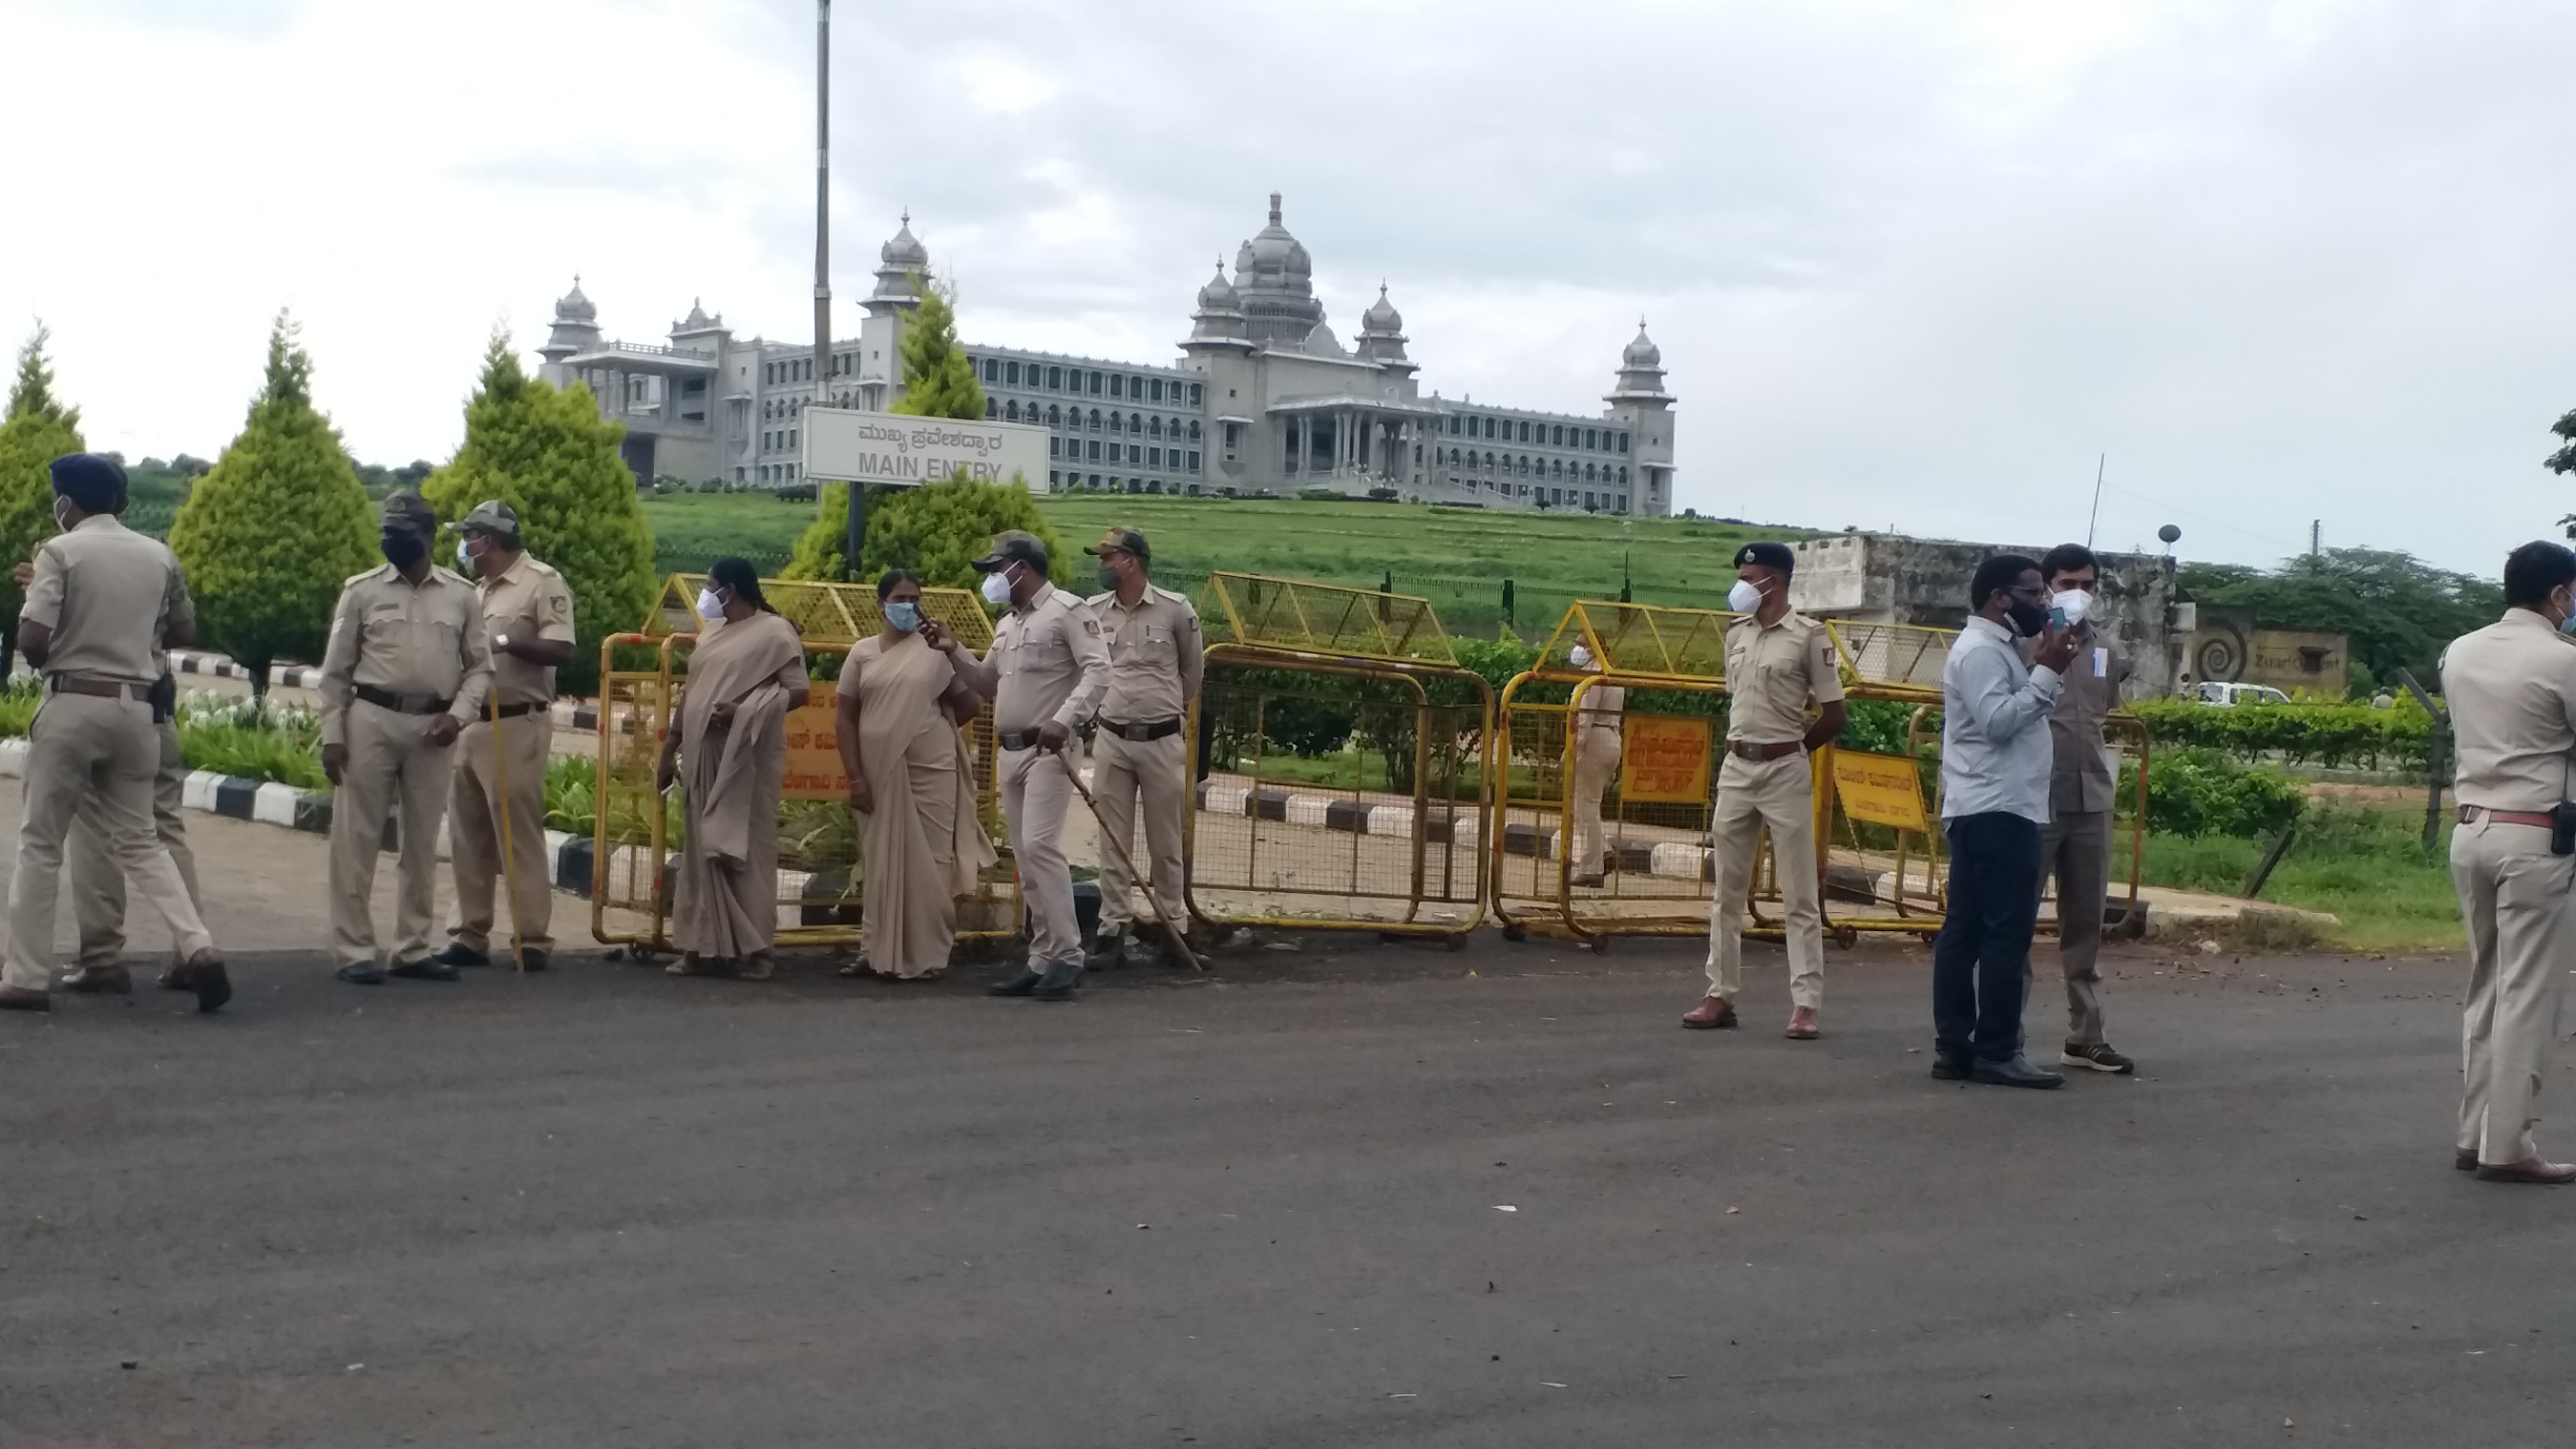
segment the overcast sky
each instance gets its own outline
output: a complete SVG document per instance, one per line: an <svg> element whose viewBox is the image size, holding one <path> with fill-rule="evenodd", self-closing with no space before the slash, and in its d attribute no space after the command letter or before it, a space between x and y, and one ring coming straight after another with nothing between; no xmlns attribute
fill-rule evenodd
<svg viewBox="0 0 2576 1449"><path fill-rule="evenodd" d="M2124 549L2179 524L2184 556L2264 563L2305 547L2312 518L2330 545L2390 545L2478 573L2576 507L2576 486L2542 470L2552 420L2576 405L2576 110L2565 89L2576 2L1973 0L1555 4L1308 0L1289 6L845 0L835 8L835 281L844 336L900 209L960 289L966 339L1153 362L1173 356L1194 292L1281 190L1336 330L1347 338L1381 279L1404 315L1425 388L1520 406L1593 412L1642 314L1680 398L1678 504L1757 520L2039 542L2084 535L2098 454L2109 454L2097 540ZM272 313L291 307L317 360L317 393L362 461L446 457L489 329L533 347L576 271L611 337L657 342L696 297L742 331L810 341L812 4L797 0L0 0L0 126L10 138L11 222L0 230L0 329L14 342L41 316L94 447L213 456L240 426Z"/></svg>

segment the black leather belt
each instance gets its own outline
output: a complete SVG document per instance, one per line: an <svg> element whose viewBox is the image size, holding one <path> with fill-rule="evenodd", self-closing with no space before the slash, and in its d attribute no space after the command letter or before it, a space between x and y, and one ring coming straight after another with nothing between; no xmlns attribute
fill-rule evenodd
<svg viewBox="0 0 2576 1449"><path fill-rule="evenodd" d="M997 740L1002 750L1022 750L1034 748L1038 744L1040 732L1035 729L1020 731L1006 731L997 733Z"/></svg>
<svg viewBox="0 0 2576 1449"><path fill-rule="evenodd" d="M130 698L135 701L149 703L154 686L150 684L73 675L53 675L48 678L48 685L55 693L70 693L109 698Z"/></svg>
<svg viewBox="0 0 2576 1449"><path fill-rule="evenodd" d="M1174 718L1148 723L1122 723L1105 720L1098 722L1102 731L1129 742L1148 742L1176 734L1182 729L1181 718Z"/></svg>
<svg viewBox="0 0 2576 1449"><path fill-rule="evenodd" d="M355 686L355 695L358 699L395 712L410 715L427 715L449 711L453 703L452 698L439 698L423 694L399 694L372 686L361 684Z"/></svg>
<svg viewBox="0 0 2576 1449"><path fill-rule="evenodd" d="M490 718L508 719L520 717L545 708L545 705L534 702L524 702L512 705L502 705L493 710L487 710L485 717Z"/></svg>
<svg viewBox="0 0 2576 1449"><path fill-rule="evenodd" d="M2555 818L2550 812L2497 810L2475 805L2462 804L2457 807L2457 818L2460 823L2474 823L2482 819L2502 823L2550 829L2555 828Z"/></svg>
<svg viewBox="0 0 2576 1449"><path fill-rule="evenodd" d="M1764 743L1734 741L1727 744L1728 752L1747 761L1764 762L1778 759L1800 751L1803 747L1803 741Z"/></svg>

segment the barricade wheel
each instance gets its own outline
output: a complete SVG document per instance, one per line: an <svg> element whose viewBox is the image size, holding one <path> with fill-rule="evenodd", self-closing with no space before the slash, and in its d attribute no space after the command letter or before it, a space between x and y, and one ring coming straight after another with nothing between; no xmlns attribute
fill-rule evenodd
<svg viewBox="0 0 2576 1449"><path fill-rule="evenodd" d="M1468 941L1468 932L1452 932L1444 936L1443 940L1447 950L1454 953L1464 949Z"/></svg>
<svg viewBox="0 0 2576 1449"><path fill-rule="evenodd" d="M1856 928L1846 925L1836 926L1833 932L1833 938L1839 948L1847 950L1852 948L1857 944L1858 934Z"/></svg>
<svg viewBox="0 0 2576 1449"><path fill-rule="evenodd" d="M1502 934L1507 941L1516 943L1525 941L1527 937L1526 929L1517 922L1505 922L1502 928Z"/></svg>
<svg viewBox="0 0 2576 1449"><path fill-rule="evenodd" d="M1597 934L1590 937L1587 943L1593 954L1605 956L1609 948L1609 937L1605 934Z"/></svg>

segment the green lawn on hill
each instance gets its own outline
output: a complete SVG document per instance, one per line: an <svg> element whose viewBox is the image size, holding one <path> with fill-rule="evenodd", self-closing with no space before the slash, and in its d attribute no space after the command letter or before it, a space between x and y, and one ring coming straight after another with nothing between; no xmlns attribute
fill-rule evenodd
<svg viewBox="0 0 2576 1449"><path fill-rule="evenodd" d="M1081 494L1039 497L1039 505L1068 549L1094 542L1113 524L1144 529L1153 545L1157 579L1194 595L1210 571L1247 572L1375 589L1391 578L1395 592L1429 597L1453 633L1491 638L1504 621L1503 581L1513 582L1512 623L1524 636L1545 632L1575 598L1616 599L1625 573L1637 602L1720 608L1737 546L1755 537L1789 540L1817 536L1811 531L1681 519L1631 519L1575 513L1438 508L1402 504ZM664 570L697 569L713 555L739 552L770 573L782 565L796 532L812 519L812 503L783 503L760 493L648 496L643 504Z"/></svg>

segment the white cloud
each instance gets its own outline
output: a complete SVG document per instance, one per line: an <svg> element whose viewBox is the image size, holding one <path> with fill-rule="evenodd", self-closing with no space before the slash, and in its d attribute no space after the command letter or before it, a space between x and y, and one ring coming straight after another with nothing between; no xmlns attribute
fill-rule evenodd
<svg viewBox="0 0 2576 1449"><path fill-rule="evenodd" d="M2303 543L2313 517L2334 541L2395 543L2476 570L2565 513L2568 490L2538 468L2549 421L2576 402L2575 286L2562 259L2576 197L2553 183L2576 132L2547 64L2576 10L2569 0L2307 0L2251 6L2214 0L1746 0L1736 4L1315 1L1257 32L1131 0L1096 0L1077 15L1024 0L958 0L930 30L872 6L835 14L835 284L846 329L899 208L962 288L970 337L1140 360L1169 358L1196 289L1280 190L1343 333L1386 278L1430 388L1535 406L1593 409L1643 310L1680 395L1681 502L1738 516L2009 538L2079 529L2096 455L2111 454L2101 537L2124 544L2179 522L2188 554L2263 561ZM530 345L575 271L614 334L653 339L697 297L744 330L803 337L811 256L811 7L800 0L456 0L440 5L0 1L0 124L14 137L12 194L52 203L0 232L0 333L42 314L99 446L210 454L237 428L273 310L293 305L318 358L320 394L362 458L443 457L488 328L505 321Z"/></svg>

